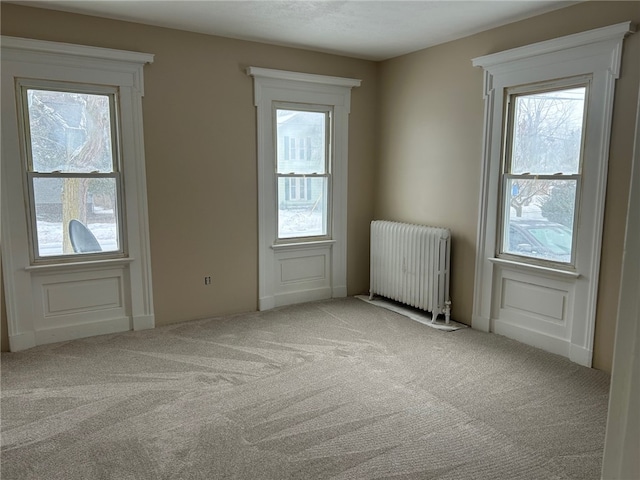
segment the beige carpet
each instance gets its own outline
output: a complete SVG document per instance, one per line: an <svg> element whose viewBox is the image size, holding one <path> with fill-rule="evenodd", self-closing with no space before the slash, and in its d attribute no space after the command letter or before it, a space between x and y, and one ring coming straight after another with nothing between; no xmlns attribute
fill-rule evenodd
<svg viewBox="0 0 640 480"><path fill-rule="evenodd" d="M397 314L350 297L236 316L187 323L140 332L129 332L45 346L15 354L2 354L2 479L325 479L598 479L600 474L610 376L504 338L466 328L451 333L436 330Z"/></svg>

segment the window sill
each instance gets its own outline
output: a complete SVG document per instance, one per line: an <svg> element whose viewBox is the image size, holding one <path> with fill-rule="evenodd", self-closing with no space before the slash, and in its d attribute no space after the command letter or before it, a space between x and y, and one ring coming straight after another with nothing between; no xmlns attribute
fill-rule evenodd
<svg viewBox="0 0 640 480"><path fill-rule="evenodd" d="M580 273L575 271L565 270L557 268L547 267L537 265L499 258L489 258L488 260L492 263L508 267L525 272L530 273L547 274L551 276L562 277L576 279L580 277Z"/></svg>
<svg viewBox="0 0 640 480"><path fill-rule="evenodd" d="M107 267L118 267L132 262L136 259L129 257L124 258L116 258L97 260L91 260L67 262L50 263L46 264L32 265L25 267L25 271L32 272L42 272L66 270L82 270Z"/></svg>
<svg viewBox="0 0 640 480"><path fill-rule="evenodd" d="M336 240L331 239L329 240L321 240L304 242L288 243L284 243L274 244L270 247L275 251L283 251L290 250L309 249L327 247L329 247L336 243Z"/></svg>

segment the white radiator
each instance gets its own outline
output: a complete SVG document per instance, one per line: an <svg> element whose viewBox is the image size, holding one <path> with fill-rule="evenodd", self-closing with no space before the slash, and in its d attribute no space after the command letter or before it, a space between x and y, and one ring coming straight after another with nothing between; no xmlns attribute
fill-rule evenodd
<svg viewBox="0 0 640 480"><path fill-rule="evenodd" d="M370 298L379 295L432 313L432 323L442 313L445 317L445 322L449 324L450 316L449 281L450 277L450 231L445 228L432 227L387 221L373 221L371 225L370 288Z"/></svg>

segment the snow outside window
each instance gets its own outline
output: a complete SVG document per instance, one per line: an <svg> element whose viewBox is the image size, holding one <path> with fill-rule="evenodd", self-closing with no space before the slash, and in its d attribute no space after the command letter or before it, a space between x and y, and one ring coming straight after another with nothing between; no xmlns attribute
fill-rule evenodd
<svg viewBox="0 0 640 480"><path fill-rule="evenodd" d="M326 108L318 110L299 110L290 105L285 108L276 108L276 173L278 208L278 239L310 238L327 237L329 233L329 192L331 181L329 138L330 111Z"/></svg>
<svg viewBox="0 0 640 480"><path fill-rule="evenodd" d="M121 179L117 130L117 93L115 88L46 82L19 81L23 138L28 196L28 211L33 261L82 255L117 255L123 252L121 209Z"/></svg>

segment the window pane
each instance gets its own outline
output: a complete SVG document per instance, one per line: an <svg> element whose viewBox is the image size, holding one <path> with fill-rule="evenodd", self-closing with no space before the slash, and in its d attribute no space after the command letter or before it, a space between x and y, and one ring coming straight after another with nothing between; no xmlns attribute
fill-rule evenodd
<svg viewBox="0 0 640 480"><path fill-rule="evenodd" d="M326 174L326 133L325 129L327 113L277 109L277 173L286 174L294 173L299 174Z"/></svg>
<svg viewBox="0 0 640 480"><path fill-rule="evenodd" d="M89 250L107 252L120 250L117 222L117 207L116 182L115 178L33 178L37 235L37 251L41 257L56 255L80 253L90 253ZM75 252L69 234L69 223L75 219L85 225L98 242L99 249L92 249L90 245L91 239L89 234L84 247L75 246L81 251Z"/></svg>
<svg viewBox="0 0 640 480"><path fill-rule="evenodd" d="M502 252L534 258L566 263L570 263L572 259L573 231L577 180L527 180L508 178L506 182L506 198L503 247Z"/></svg>
<svg viewBox="0 0 640 480"><path fill-rule="evenodd" d="M523 95L515 97L513 136L510 173L517 174L527 173L536 174L555 174L561 172L568 175L580 173L580 156L586 87Z"/></svg>
<svg viewBox="0 0 640 480"><path fill-rule="evenodd" d="M278 238L288 238L318 236L327 235L327 187L328 181L326 177L280 177L278 181Z"/></svg>
<svg viewBox="0 0 640 480"><path fill-rule="evenodd" d="M33 171L42 173L55 171L80 173L87 172L113 172L111 120L109 96L90 94L55 91L28 89L27 96Z"/></svg>

